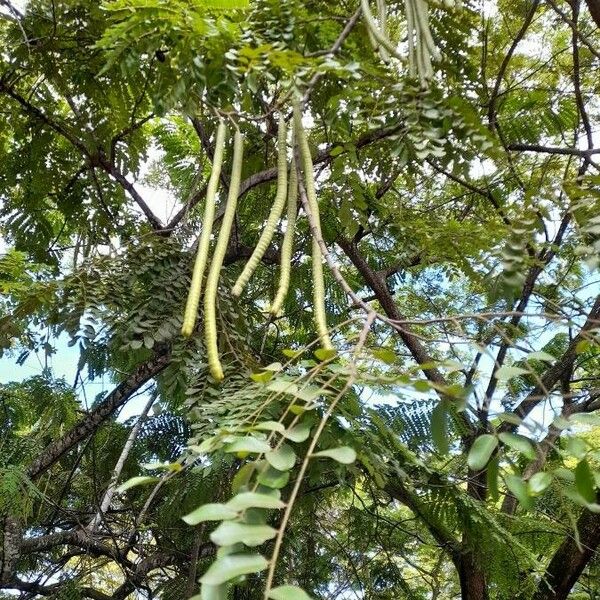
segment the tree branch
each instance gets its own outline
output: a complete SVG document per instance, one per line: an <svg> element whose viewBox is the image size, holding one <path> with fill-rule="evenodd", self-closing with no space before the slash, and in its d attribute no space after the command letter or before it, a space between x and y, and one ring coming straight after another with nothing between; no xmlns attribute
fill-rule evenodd
<svg viewBox="0 0 600 600"><path fill-rule="evenodd" d="M94 431L128 401L132 394L163 370L170 362L170 353L167 347L164 347L149 361L140 365L101 402L67 433L61 438L49 444L34 462L29 466L28 475L31 479L37 478L53 465L68 451Z"/></svg>

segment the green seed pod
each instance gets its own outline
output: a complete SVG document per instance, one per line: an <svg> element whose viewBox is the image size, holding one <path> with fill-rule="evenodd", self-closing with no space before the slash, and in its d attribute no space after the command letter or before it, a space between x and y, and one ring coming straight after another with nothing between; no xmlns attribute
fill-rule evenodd
<svg viewBox="0 0 600 600"><path fill-rule="evenodd" d="M279 120L278 131L278 156L277 167L278 171L276 196L270 212L265 226L254 250L237 280L232 290L233 296L239 296L250 279L269 246L271 242L285 205L287 186L287 153L286 136L287 132L285 118L281 115Z"/></svg>
<svg viewBox="0 0 600 600"><path fill-rule="evenodd" d="M417 65L415 53L415 42L414 37L415 33L414 14L414 10L412 0L405 0L405 6L407 25L407 32L409 56L409 73L412 78L417 74Z"/></svg>
<svg viewBox="0 0 600 600"><path fill-rule="evenodd" d="M385 37L387 37L387 8L385 0L377 0L378 21L380 30ZM386 63L389 62L390 57L388 51L383 47L379 47L379 51L381 59Z"/></svg>
<svg viewBox="0 0 600 600"><path fill-rule="evenodd" d="M221 381L224 376L218 352L216 316L216 302L220 273L230 237L232 226L235 216L240 185L243 156L243 145L244 141L242 133L236 130L234 141L234 147L229 191L225 211L207 278L204 300L205 340L208 366L212 377L217 381Z"/></svg>
<svg viewBox="0 0 600 600"><path fill-rule="evenodd" d="M441 58L440 53L432 37L429 24L429 11L427 2L423 0L415 0L415 10L417 21L417 25L420 31L424 46L428 52L428 58L438 62ZM429 68L432 70L427 75L433 77L433 72L430 60L429 61Z"/></svg>
<svg viewBox="0 0 600 600"><path fill-rule="evenodd" d="M393 56L401 60L402 58L394 44L381 32L371 11L368 0L361 0L361 6L364 19L367 27L378 44Z"/></svg>
<svg viewBox="0 0 600 600"><path fill-rule="evenodd" d="M202 280L208 258L210 239L214 220L215 208L215 198L221 172L224 151L225 139L227 129L224 122L220 121L217 130L212 169L207 188L202 229L188 297L185 310L181 334L187 337L192 334L196 320L202 285Z"/></svg>
<svg viewBox="0 0 600 600"><path fill-rule="evenodd" d="M325 291L321 250L317 239L313 234L312 249L313 307L318 332L322 346L329 349L333 347L328 330L325 307ZM298 143L308 202L314 219L316 234L321 237L319 209L316 196L314 170L307 137L302 124L302 118L299 104L294 103L294 114L295 132Z"/></svg>
<svg viewBox="0 0 600 600"><path fill-rule="evenodd" d="M297 212L297 205L298 183L297 170L295 158L292 158L290 170L287 204L287 227L283 239L281 249L280 274L278 288L275 298L270 308L270 313L274 316L278 315L288 292L291 272L291 262Z"/></svg>

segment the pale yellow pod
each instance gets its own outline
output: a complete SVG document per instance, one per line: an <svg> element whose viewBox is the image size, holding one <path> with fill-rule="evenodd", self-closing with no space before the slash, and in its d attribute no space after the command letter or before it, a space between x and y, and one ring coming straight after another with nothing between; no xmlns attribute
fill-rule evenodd
<svg viewBox="0 0 600 600"><path fill-rule="evenodd" d="M325 291L323 271L322 256L318 241L313 234L312 247L313 308L316 325L320 340L323 347L329 349L333 348L327 324L325 305ZM298 143L308 202L314 220L316 235L322 238L320 223L319 209L316 195L314 170L307 137L302 124L302 117L299 105L295 102L294 109L295 134Z"/></svg>
<svg viewBox="0 0 600 600"><path fill-rule="evenodd" d="M261 235L253 252L236 282L232 290L233 296L239 296L250 279L264 255L272 240L278 223L279 223L285 205L287 186L287 151L286 136L287 132L286 123L282 114L279 119L278 132L278 150L277 173L278 171L276 196L265 225Z"/></svg>
<svg viewBox="0 0 600 600"><path fill-rule="evenodd" d="M235 215L240 186L242 167L244 138L239 130L235 132L232 164L229 191L222 222L206 282L206 288L204 296L205 342L208 366L212 377L217 381L221 381L224 377L218 350L218 346L216 310L216 304L219 278L230 237Z"/></svg>
<svg viewBox="0 0 600 600"><path fill-rule="evenodd" d="M217 130L212 169L207 188L201 235L198 244L197 254L184 315L181 333L187 337L192 334L196 321L202 285L202 280L208 259L210 240L214 220L215 208L215 199L221 172L227 128L224 122L220 121Z"/></svg>
<svg viewBox="0 0 600 600"><path fill-rule="evenodd" d="M293 156L290 171L287 204L287 227L282 241L280 263L280 273L277 293L270 308L270 313L274 316L278 315L288 292L291 273L291 263L297 213L297 205L298 185L297 170L295 158Z"/></svg>

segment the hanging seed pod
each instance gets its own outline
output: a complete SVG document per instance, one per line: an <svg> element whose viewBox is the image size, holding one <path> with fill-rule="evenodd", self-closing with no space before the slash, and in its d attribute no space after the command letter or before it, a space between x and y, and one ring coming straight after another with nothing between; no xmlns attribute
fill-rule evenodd
<svg viewBox="0 0 600 600"><path fill-rule="evenodd" d="M313 289L313 309L318 333L323 347L329 349L333 348L329 334L327 323L325 305L325 291L322 260L321 252L318 241L313 234L312 241L312 267ZM298 144L308 200L315 223L316 234L321 237L319 209L316 196L314 171L307 137L303 127L299 104L295 102L294 111L295 134Z"/></svg>
<svg viewBox="0 0 600 600"><path fill-rule="evenodd" d="M287 186L287 151L286 136L287 132L286 123L282 114L279 119L278 132L278 137L277 186L276 196L263 231L251 256L247 262L242 272L238 278L232 290L233 296L239 296L250 279L272 241L278 223L279 223L285 205Z"/></svg>
<svg viewBox="0 0 600 600"><path fill-rule="evenodd" d="M216 317L216 302L220 273L230 237L236 210L241 178L243 155L243 136L240 131L236 131L234 138L234 146L229 191L225 211L207 278L204 300L205 342L208 364L211 375L217 381L221 381L224 376L218 352L218 347Z"/></svg>
<svg viewBox="0 0 600 600"><path fill-rule="evenodd" d="M181 334L187 337L192 334L196 320L202 285L202 280L208 259L210 240L214 219L215 207L215 199L221 172L225 144L226 126L223 121L220 121L217 130L212 169L207 188L204 214L200 239L189 292L185 310Z"/></svg>
<svg viewBox="0 0 600 600"><path fill-rule="evenodd" d="M369 2L368 0L361 0L361 7L366 26L379 46L387 51L391 55L402 61L403 57L399 53L396 47L379 28L375 19L370 9Z"/></svg>
<svg viewBox="0 0 600 600"><path fill-rule="evenodd" d="M288 292L291 272L291 262L295 229L297 214L297 202L298 186L297 165L293 156L290 169L289 184L287 199L287 224L281 247L280 272L278 288L275 298L270 308L270 313L274 316L278 315Z"/></svg>
<svg viewBox="0 0 600 600"><path fill-rule="evenodd" d="M383 36L388 37L387 32L387 8L385 0L377 0L377 10L378 14L377 16L379 27L381 31ZM390 59L389 53L384 47L380 46L379 51L380 56L383 62L387 63Z"/></svg>

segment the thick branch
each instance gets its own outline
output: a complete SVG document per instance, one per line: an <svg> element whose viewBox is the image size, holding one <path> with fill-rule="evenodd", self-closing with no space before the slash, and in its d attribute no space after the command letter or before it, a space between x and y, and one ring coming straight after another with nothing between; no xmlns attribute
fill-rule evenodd
<svg viewBox="0 0 600 600"><path fill-rule="evenodd" d="M600 0L586 0L586 3L591 16L598 27L600 28Z"/></svg>
<svg viewBox="0 0 600 600"><path fill-rule="evenodd" d="M92 151L71 131L63 124L51 118L16 91L0 78L0 91L17 102L25 111L29 115L38 119L64 138L83 154L89 161L91 166L99 166L118 183L131 197L141 209L148 219L154 230L161 230L163 226L160 220L156 217L140 194L126 178L124 174L103 155Z"/></svg>
<svg viewBox="0 0 600 600"><path fill-rule="evenodd" d="M572 367L577 356L577 347L580 342L590 337L590 330L597 328L600 317L600 296L598 296L587 318L585 323L577 335L572 340L562 357L547 369L540 379L539 383L533 388L527 396L516 408L513 412L519 417L523 419L550 393L555 386ZM500 428L505 431L511 430L514 426L508 423L506 423Z"/></svg>
<svg viewBox="0 0 600 600"><path fill-rule="evenodd" d="M600 149L596 148L586 149L555 147L547 146L536 144L514 144L507 146L508 150L520 152L531 152L553 154L559 155L576 156L586 158L596 154L600 154Z"/></svg>
<svg viewBox="0 0 600 600"><path fill-rule="evenodd" d="M101 424L112 416L137 390L163 370L168 364L170 360L170 353L166 347L151 360L137 367L135 371L121 383L95 408L66 434L62 437L49 444L36 460L29 467L28 474L31 479L37 478L60 459L63 455L98 428Z"/></svg>
<svg viewBox="0 0 600 600"><path fill-rule="evenodd" d="M373 291L387 316L391 319L399 322L406 319L399 310L391 294L388 289L385 277L373 270L359 251L357 245L342 238L338 238L337 243L352 262L368 285ZM398 329L399 335L417 363L423 366L423 372L430 381L439 385L446 385L446 380L440 371L430 365L433 361L425 348L413 333L408 325L403 324L401 329Z"/></svg>
<svg viewBox="0 0 600 600"><path fill-rule="evenodd" d="M572 534L568 534L552 558L534 596L533 600L566 600L572 588L595 553L600 541L600 515L589 511L586 508L577 521L577 529L579 533L579 541Z"/></svg>

